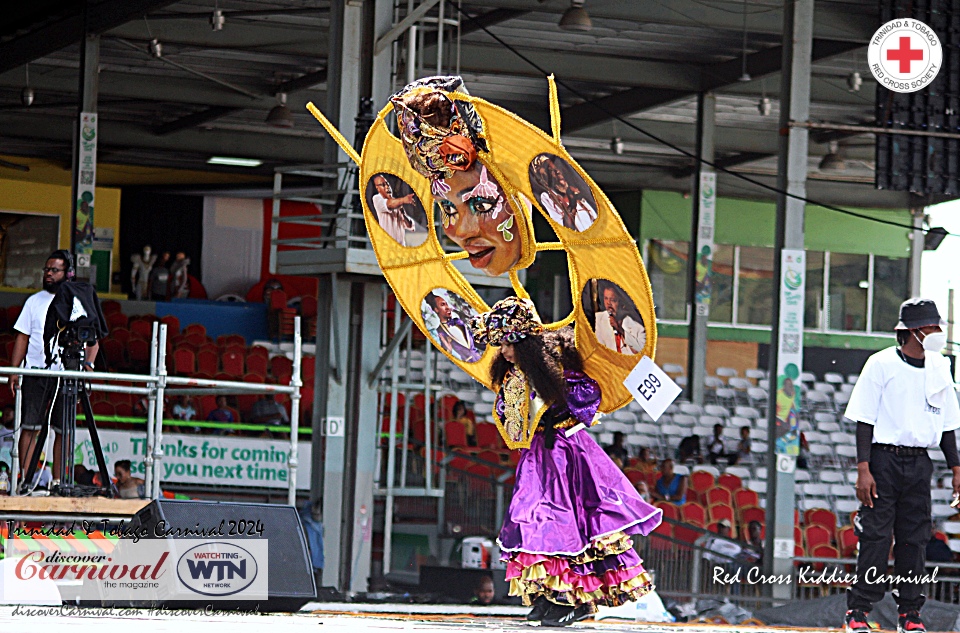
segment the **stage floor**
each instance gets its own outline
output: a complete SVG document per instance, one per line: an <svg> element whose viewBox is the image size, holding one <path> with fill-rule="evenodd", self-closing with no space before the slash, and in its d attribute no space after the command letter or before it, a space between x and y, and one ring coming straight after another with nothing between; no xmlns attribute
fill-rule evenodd
<svg viewBox="0 0 960 633"><path fill-rule="evenodd" d="M138 633L261 633L281 630L285 633L381 633L419 631L452 633L456 631L529 631L539 625L524 622L521 617L463 613L442 615L417 613L413 614L357 613L327 610L304 611L294 614L244 614L226 615L176 611L158 613L147 610L119 610L103 613L93 610L79 610L68 607L16 607L0 606L0 631L21 631L27 626L64 633L100 633L130 627ZM696 624L654 624L630 622L621 620L605 620L600 622L586 621L573 625L572 629L595 631L635 631L639 633L733 633L739 631L759 633L791 631L814 631L810 629L751 626L727 626ZM351 607L345 604L338 607L344 609Z"/></svg>

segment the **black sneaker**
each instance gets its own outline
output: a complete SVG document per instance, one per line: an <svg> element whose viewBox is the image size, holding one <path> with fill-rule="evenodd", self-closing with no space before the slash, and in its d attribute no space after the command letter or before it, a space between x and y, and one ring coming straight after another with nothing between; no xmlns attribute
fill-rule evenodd
<svg viewBox="0 0 960 633"><path fill-rule="evenodd" d="M926 633L925 626L920 616L919 611L915 610L911 610L904 613L899 614L897 629L898 633Z"/></svg>
<svg viewBox="0 0 960 633"><path fill-rule="evenodd" d="M550 603L545 597L541 596L534 600L532 609L526 616L526 620L531 621L539 621L543 619L552 603Z"/></svg>
<svg viewBox="0 0 960 633"><path fill-rule="evenodd" d="M862 610L858 609L853 609L846 612L844 623L844 633L869 633L870 629L867 618L868 614Z"/></svg>
<svg viewBox="0 0 960 633"><path fill-rule="evenodd" d="M552 627L564 627L585 619L593 615L594 611L592 605L584 604L575 608L568 606L554 605L559 608L549 611L544 617L541 622L541 626Z"/></svg>

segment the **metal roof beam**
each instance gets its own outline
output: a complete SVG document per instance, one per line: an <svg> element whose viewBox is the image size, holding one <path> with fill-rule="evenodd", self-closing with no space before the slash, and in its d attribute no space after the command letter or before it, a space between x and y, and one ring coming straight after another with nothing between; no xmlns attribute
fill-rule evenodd
<svg viewBox="0 0 960 633"><path fill-rule="evenodd" d="M154 127L154 134L162 136L200 125L212 121L240 110L240 108L225 106L214 106Z"/></svg>
<svg viewBox="0 0 960 633"><path fill-rule="evenodd" d="M84 17L82 11L78 10L59 17L37 29L31 30L0 44L0 72L14 68L79 42L84 34ZM172 4L177 0L104 0L89 12L87 26L90 33L100 34L161 7Z"/></svg>
<svg viewBox="0 0 960 633"><path fill-rule="evenodd" d="M460 29L460 36L464 37L483 28L491 27L506 21L529 14L531 10L520 9L498 8L476 16L471 20L463 20ZM437 32L426 32L423 37L423 43L425 47L433 47L437 42Z"/></svg>
<svg viewBox="0 0 960 633"><path fill-rule="evenodd" d="M700 89L695 91L661 90L654 91L647 87L637 87L609 95L596 100L582 103L565 108L562 115L563 131L568 133L589 127L609 120L614 116L625 116L684 98L701 91L714 91L729 85L735 85L742 71L742 62L739 58L702 68ZM783 47L775 46L747 56L747 71L753 79L780 71ZM814 40L812 60L816 61L862 47L859 43L830 40Z"/></svg>

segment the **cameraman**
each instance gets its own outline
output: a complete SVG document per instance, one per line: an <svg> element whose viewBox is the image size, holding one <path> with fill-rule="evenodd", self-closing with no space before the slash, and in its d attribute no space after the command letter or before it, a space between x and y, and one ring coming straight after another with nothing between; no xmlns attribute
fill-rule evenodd
<svg viewBox="0 0 960 633"><path fill-rule="evenodd" d="M17 333L11 358L11 365L18 368L26 359L26 368L63 370L62 362L56 361L48 367L44 351L44 331L48 309L61 285L74 277L72 257L68 251L58 250L50 255L43 269L43 290L30 296L26 301L14 328ZM63 397L58 384L60 379L38 376L24 376L22 381L23 389L21 420L22 434L19 443L19 457L22 473L26 471L37 434L49 416L51 426L55 433L54 450L54 473L59 473L61 461L62 405ZM99 348L98 343L87 348L84 369L92 371ZM17 389L16 376L11 376L10 391L15 394ZM52 416L49 410L56 393L56 399L52 406Z"/></svg>

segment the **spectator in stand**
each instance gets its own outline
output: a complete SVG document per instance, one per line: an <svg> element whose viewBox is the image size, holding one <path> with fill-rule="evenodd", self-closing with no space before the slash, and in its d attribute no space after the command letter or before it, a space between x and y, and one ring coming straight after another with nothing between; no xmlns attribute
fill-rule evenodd
<svg viewBox="0 0 960 633"><path fill-rule="evenodd" d="M754 461L751 449L750 430L750 426L743 426L740 430L740 439L737 445L737 463L744 464L752 464Z"/></svg>
<svg viewBox="0 0 960 633"><path fill-rule="evenodd" d="M650 491L646 481L640 478L634 485L637 491L643 499L645 501L648 503L652 503L653 499Z"/></svg>
<svg viewBox="0 0 960 633"><path fill-rule="evenodd" d="M290 422L289 417L284 407L277 402L273 394L263 394L260 400L256 401L252 407L247 417L249 422L253 424L260 424L279 427L288 426ZM272 432L268 430L265 435L268 437L273 437Z"/></svg>
<svg viewBox="0 0 960 633"><path fill-rule="evenodd" d="M720 459L725 459L729 465L737 464L738 452L728 452L722 435L723 429L723 425L718 423L713 426L713 436L708 445L708 457L711 464L716 465Z"/></svg>
<svg viewBox="0 0 960 633"><path fill-rule="evenodd" d="M666 458L661 464L661 475L655 485L655 489L650 493L655 500L672 502L678 505L683 505L686 501L687 483L687 476L674 473L674 463L672 459Z"/></svg>
<svg viewBox="0 0 960 633"><path fill-rule="evenodd" d="M629 457L629 453L625 445L625 436L623 432L616 431L613 436L613 444L606 447L605 451L611 458L619 460L621 468L628 463Z"/></svg>
<svg viewBox="0 0 960 633"><path fill-rule="evenodd" d="M807 469L808 465L808 459L810 448L809 444L805 435L806 434L801 431L799 441L799 452L797 460L797 468L803 469Z"/></svg>
<svg viewBox="0 0 960 633"><path fill-rule="evenodd" d="M954 553L945 542L936 537L937 528L935 523L931 521L931 535L926 547L926 562L954 562Z"/></svg>
<svg viewBox="0 0 960 633"><path fill-rule="evenodd" d="M703 460L700 443L700 438L696 433L683 439L678 446L677 451L677 458L682 463L689 461L693 461L696 463L702 463Z"/></svg>
<svg viewBox="0 0 960 633"><path fill-rule="evenodd" d="M119 492L119 497L123 499L130 499L145 498L144 479L131 476L131 464L130 460L118 460L115 464L115 473L117 488Z"/></svg>
<svg viewBox="0 0 960 633"><path fill-rule="evenodd" d="M196 417L197 412L193 406L191 397L188 395L182 395L178 403L173 406L173 417L177 420L188 421L192 420Z"/></svg>
<svg viewBox="0 0 960 633"><path fill-rule="evenodd" d="M232 411L228 407L226 396L221 395L216 398L217 408L208 413L207 421L211 421L225 423L232 423L236 421ZM214 435L223 435L227 434L227 429L214 429Z"/></svg>
<svg viewBox="0 0 960 633"><path fill-rule="evenodd" d="M452 421L458 422L463 425L467 440L469 446L477 446L476 429L474 419L467 415L467 408L465 403L461 400L457 400L453 406L452 411Z"/></svg>
<svg viewBox="0 0 960 633"><path fill-rule="evenodd" d="M758 521L754 520L749 522L744 539L747 544L762 550L763 546L762 531L762 524Z"/></svg>
<svg viewBox="0 0 960 633"><path fill-rule="evenodd" d="M648 474L656 471L657 467L657 460L651 449L647 447L641 447L638 458L637 469L646 474Z"/></svg>
<svg viewBox="0 0 960 633"><path fill-rule="evenodd" d="M709 537L704 546L703 559L711 562L718 566L724 567L728 571L734 571L737 566L736 561L744 549L732 540L732 526L729 519L724 518L718 521L718 537Z"/></svg>

